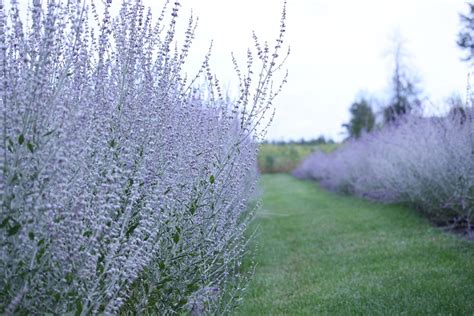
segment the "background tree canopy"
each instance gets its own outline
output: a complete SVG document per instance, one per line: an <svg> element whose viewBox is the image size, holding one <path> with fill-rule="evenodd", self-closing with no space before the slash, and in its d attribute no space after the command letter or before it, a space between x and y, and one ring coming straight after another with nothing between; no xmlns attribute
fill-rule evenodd
<svg viewBox="0 0 474 316"><path fill-rule="evenodd" d="M363 132L370 132L374 128L375 124L375 116L370 105L366 99L360 99L362 100L353 103L350 109L351 118L349 123L343 125L347 130L350 137L359 138Z"/></svg>
<svg viewBox="0 0 474 316"><path fill-rule="evenodd" d="M458 46L467 52L467 56L463 59L470 62L474 57L474 2L468 3L470 9L469 14L460 16L463 26L458 34L458 38L457 42Z"/></svg>

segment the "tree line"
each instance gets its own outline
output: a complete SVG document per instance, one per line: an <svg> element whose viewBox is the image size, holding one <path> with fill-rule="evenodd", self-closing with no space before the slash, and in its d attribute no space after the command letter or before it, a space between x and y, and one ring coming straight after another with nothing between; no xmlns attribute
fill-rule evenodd
<svg viewBox="0 0 474 316"><path fill-rule="evenodd" d="M382 119L380 125L395 124L397 120L405 115L421 109L424 101L423 94L419 82L412 72L406 61L406 56L404 43L400 38L396 38L391 53L393 60L393 67L390 86L390 94L388 102L384 102L381 113ZM372 102L366 97L360 97L353 102L349 109L350 115L350 121L342 125L345 129L349 138L359 138L362 134L372 132L377 126L377 119ZM466 55L463 60L470 63L474 60L474 2L468 3L469 11L467 14L460 14L460 18L462 26L458 34L457 44L462 50L466 51ZM462 100L458 97L452 97L447 101L451 108L451 112L459 112L463 106Z"/></svg>

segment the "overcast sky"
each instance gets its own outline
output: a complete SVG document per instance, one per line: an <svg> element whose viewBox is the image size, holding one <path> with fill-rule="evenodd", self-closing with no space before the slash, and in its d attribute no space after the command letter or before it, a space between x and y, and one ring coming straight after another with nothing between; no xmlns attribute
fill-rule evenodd
<svg viewBox="0 0 474 316"><path fill-rule="evenodd" d="M406 48L410 55L410 63L421 81L421 87L434 104L440 105L444 98L457 91L464 97L468 70L465 63L460 61L462 53L456 46L456 35L460 28L459 13L468 11L464 0L288 0L287 42L291 47L292 52L287 64L290 75L288 84L276 103L277 113L267 137L271 139L288 139L313 138L321 134L341 140L341 125L349 119L348 108L355 99L363 93L383 98L387 93L391 72L391 61L388 55L393 34L397 32L406 40ZM192 58L199 58L207 48L210 40L214 39L213 70L229 83L231 76L230 51L242 53L252 44L251 35L252 29L264 40L274 40L278 32L281 4L279 0L182 0L182 24L191 9L200 18L196 41L191 52ZM147 4L156 5L162 1L148 0Z"/></svg>
<svg viewBox="0 0 474 316"><path fill-rule="evenodd" d="M459 60L464 54L456 45L456 38L460 27L459 12L467 12L468 7L463 0L288 0L286 44L291 45L291 55L287 63L290 77L287 85L275 103L277 110L275 119L266 137L277 140L286 139L315 138L322 134L340 141L344 136L341 125L349 120L348 108L357 97L363 95L381 100L387 97L392 69L389 53L394 33L399 33L405 40L410 57L409 63L421 81L421 86L434 107L441 107L445 98L457 92L464 98L467 84L467 65ZM273 41L278 34L282 0L181 0L180 24L186 26L190 11L200 18L194 44L191 50L191 71L198 67L209 46L210 41L214 39L212 62L213 70L225 85L236 84L229 53L245 54L247 48L252 46L252 29L263 40ZM158 15L164 0L144 0L145 5L152 7ZM19 0L20 4L25 5L29 0ZM117 5L122 1L114 0L112 5Z"/></svg>

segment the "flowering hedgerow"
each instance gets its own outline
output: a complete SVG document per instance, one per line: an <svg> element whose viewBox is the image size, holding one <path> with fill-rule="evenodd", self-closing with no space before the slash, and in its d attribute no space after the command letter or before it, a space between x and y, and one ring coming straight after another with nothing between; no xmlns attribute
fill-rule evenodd
<svg viewBox="0 0 474 316"><path fill-rule="evenodd" d="M471 107L452 110L446 117L425 117L409 116L402 118L396 123L364 136L357 140L348 141L338 150L331 154L315 153L304 161L294 172L297 177L313 179L330 189L346 193L350 193L385 202L406 202L415 206L437 222L467 225L467 230L471 232L474 218L474 115Z"/></svg>
<svg viewBox="0 0 474 316"><path fill-rule="evenodd" d="M271 104L281 88L273 89L273 75L281 66L284 55L279 57L285 29L285 9L282 15L280 34L275 45L263 44L254 36L256 55L249 51L246 66L243 70L234 58L234 64L241 88L235 102L223 97L217 80L209 68L209 54L205 59L201 70L194 80L187 79L182 70L194 37L195 23L191 17L181 46L177 46L175 37L179 3L166 3L160 16L155 21L140 1L123 1L117 17L111 15L111 0L102 9L92 1L48 1L46 5L39 0L33 0L27 25L22 21L17 2L13 0L7 10L0 1L0 96L1 100L0 189L1 202L0 229L0 314L129 314L224 313L234 306L248 276L240 272L241 259L247 252L246 228L253 215L246 207L256 182L256 142L272 115ZM196 90L195 82L204 80L207 89Z"/></svg>

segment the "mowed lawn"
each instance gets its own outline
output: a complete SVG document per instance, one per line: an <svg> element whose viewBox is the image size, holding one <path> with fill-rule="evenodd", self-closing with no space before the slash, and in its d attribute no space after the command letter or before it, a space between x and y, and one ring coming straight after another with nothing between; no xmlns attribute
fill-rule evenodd
<svg viewBox="0 0 474 316"><path fill-rule="evenodd" d="M248 286L247 294L236 314L245 315L474 315L474 242L467 241L433 227L424 219L406 207L381 205L352 197L344 197L326 191L311 182L297 180L288 175L263 175L261 182L263 193L263 207L258 213L256 222L260 227L256 240L258 245L255 258L257 265L254 278Z"/></svg>

